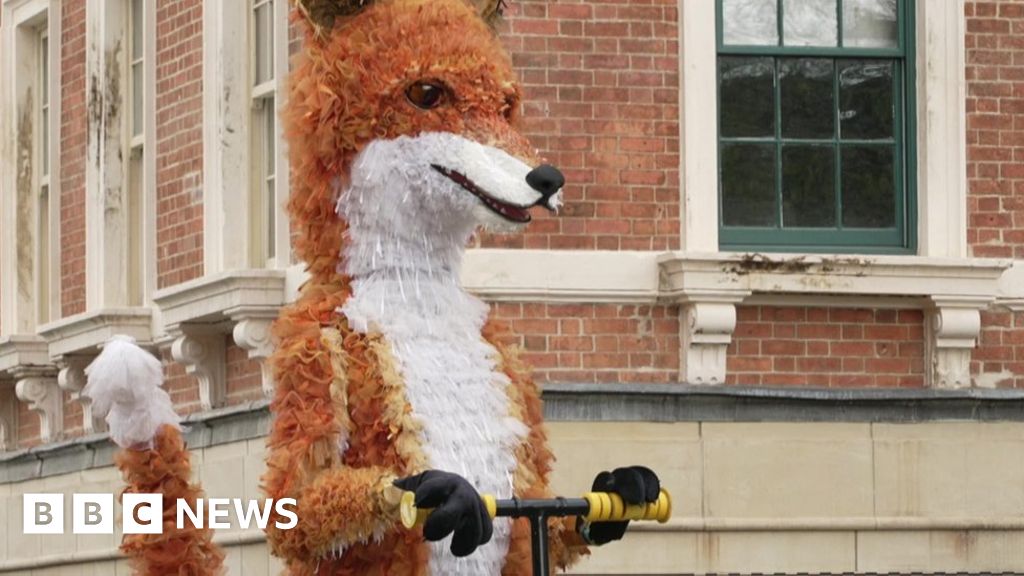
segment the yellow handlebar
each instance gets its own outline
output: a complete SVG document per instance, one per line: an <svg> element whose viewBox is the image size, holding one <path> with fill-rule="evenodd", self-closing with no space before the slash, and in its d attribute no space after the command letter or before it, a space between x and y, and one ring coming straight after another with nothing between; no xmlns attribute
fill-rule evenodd
<svg viewBox="0 0 1024 576"><path fill-rule="evenodd" d="M607 492L592 492L585 494L583 498L590 504L590 512L582 517L588 522L599 522L633 520L645 520L665 523L670 519L672 510L671 495L663 488L659 494L658 498L655 502L639 505L630 505L625 503L619 494Z"/></svg>
<svg viewBox="0 0 1024 576"><path fill-rule="evenodd" d="M588 522L601 522L635 520L647 520L665 523L670 519L672 510L671 497L667 490L662 489L656 502L640 505L627 505L618 494L605 492L591 492L584 495L582 499L589 505L589 512L581 515ZM420 509L415 506L415 492L407 491L402 494L399 508L402 525L409 529L422 525L433 509ZM486 494L480 496L491 518L498 516L498 500L492 495ZM564 509L562 501L551 499L552 510ZM503 504L514 501L502 501ZM542 503L546 501L533 501Z"/></svg>

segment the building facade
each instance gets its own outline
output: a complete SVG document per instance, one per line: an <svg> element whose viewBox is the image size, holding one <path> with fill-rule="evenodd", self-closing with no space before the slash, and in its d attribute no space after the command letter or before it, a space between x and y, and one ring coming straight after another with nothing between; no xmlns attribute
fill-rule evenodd
<svg viewBox="0 0 1024 576"><path fill-rule="evenodd" d="M564 207L558 215L539 215L523 235L479 235L465 260L464 285L493 306L543 383L558 462L555 486L568 496L585 491L596 471L639 460L654 464L678 499L674 519L664 526L639 526L627 544L596 551L578 573L655 573L1024 569L1024 236L1024 2L1015 0L525 0L513 3L500 32L525 87L524 129L541 152L565 173ZM0 522L0 574L122 573L114 537L22 535L21 493L118 490L104 429L82 394L86 367L111 335L128 333L165 360L168 392L188 421L199 477L210 495L257 497L272 380L261 368L272 347L269 325L304 280L302 265L292 257L286 211L291 169L276 112L286 103L289 62L300 41L285 0L0 0ZM257 530L238 529L217 536L227 547L231 573L263 575L278 569Z"/></svg>

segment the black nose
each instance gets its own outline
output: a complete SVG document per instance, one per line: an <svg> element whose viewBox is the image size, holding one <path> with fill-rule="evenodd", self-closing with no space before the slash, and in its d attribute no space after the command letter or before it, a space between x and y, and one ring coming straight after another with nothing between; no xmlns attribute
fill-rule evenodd
<svg viewBox="0 0 1024 576"><path fill-rule="evenodd" d="M556 194L564 185L565 179L563 175L558 169L551 165L547 164L543 164L530 171L525 178L528 185L542 195L536 204L552 208L548 202L549 198Z"/></svg>

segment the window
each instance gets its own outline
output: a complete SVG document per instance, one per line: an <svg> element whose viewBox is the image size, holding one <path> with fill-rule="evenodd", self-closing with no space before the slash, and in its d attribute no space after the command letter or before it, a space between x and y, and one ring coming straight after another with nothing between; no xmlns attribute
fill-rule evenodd
<svg viewBox="0 0 1024 576"><path fill-rule="evenodd" d="M129 73L131 81L129 90L130 158L128 165L128 249L127 254L128 306L140 306L142 302L144 264L142 260L144 242L142 234L144 179L145 130L144 113L145 91L145 52L144 48L145 14L145 0L130 0L128 24L131 39L129 49Z"/></svg>
<svg viewBox="0 0 1024 576"><path fill-rule="evenodd" d="M275 12L275 0L252 0L251 32L253 120L252 127L253 138L252 155L255 181L252 188L254 192L252 220L254 265L261 266L271 263L277 256L277 229L278 199L276 189L276 168L277 160L275 91L276 87Z"/></svg>
<svg viewBox="0 0 1024 576"><path fill-rule="evenodd" d="M36 240L36 281L37 325L50 321L51 289L50 272L52 263L50 237L51 233L50 162L50 136L51 118L49 68L50 49L48 30L43 26L38 35L37 61L38 79L38 106L39 114L36 159L39 167L36 211L37 215Z"/></svg>
<svg viewBox="0 0 1024 576"><path fill-rule="evenodd" d="M143 303L145 264L143 260L145 241L143 234L145 179L145 83L145 42L146 0L129 0L127 23L130 41L128 53L130 82L127 95L130 148L127 182L128 186L127 243L127 305L140 307Z"/></svg>
<svg viewBox="0 0 1024 576"><path fill-rule="evenodd" d="M717 0L717 30L719 243L724 250L912 252L915 248L914 107L913 5L911 0Z"/></svg>

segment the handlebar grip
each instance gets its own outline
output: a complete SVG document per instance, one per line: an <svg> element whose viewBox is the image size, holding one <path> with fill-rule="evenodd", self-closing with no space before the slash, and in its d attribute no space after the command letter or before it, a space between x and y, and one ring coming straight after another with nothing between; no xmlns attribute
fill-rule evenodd
<svg viewBox="0 0 1024 576"><path fill-rule="evenodd" d="M663 524L670 519L672 511L671 497L667 490L661 489L657 501L641 505L626 505L619 494L603 492L592 492L585 494L582 500L586 501L589 511L582 517L589 522L601 522L635 520L656 521ZM400 518L402 525L409 529L422 526L433 509L415 507L415 492L407 491L402 494L399 505ZM485 494L481 498L491 518L496 518L498 511L498 501L493 495ZM553 511L564 510L564 501L554 499L529 501L543 505L549 502ZM506 506L509 501L502 501ZM510 515L507 511L502 515Z"/></svg>
<svg viewBox="0 0 1024 576"><path fill-rule="evenodd" d="M415 493L411 491L407 491L402 494L399 507L400 519L402 524L405 528L410 529L423 525L429 515L434 510L431 508L417 508L415 504ZM489 494L485 494L480 496L491 519L495 518L497 513L497 502L494 496Z"/></svg>
<svg viewBox="0 0 1024 576"><path fill-rule="evenodd" d="M599 522L637 520L648 520L663 523L667 522L671 517L672 507L670 494L662 488L656 501L640 505L627 505L619 494L607 492L591 492L584 495L584 499L590 504L590 512L583 517L587 522Z"/></svg>

